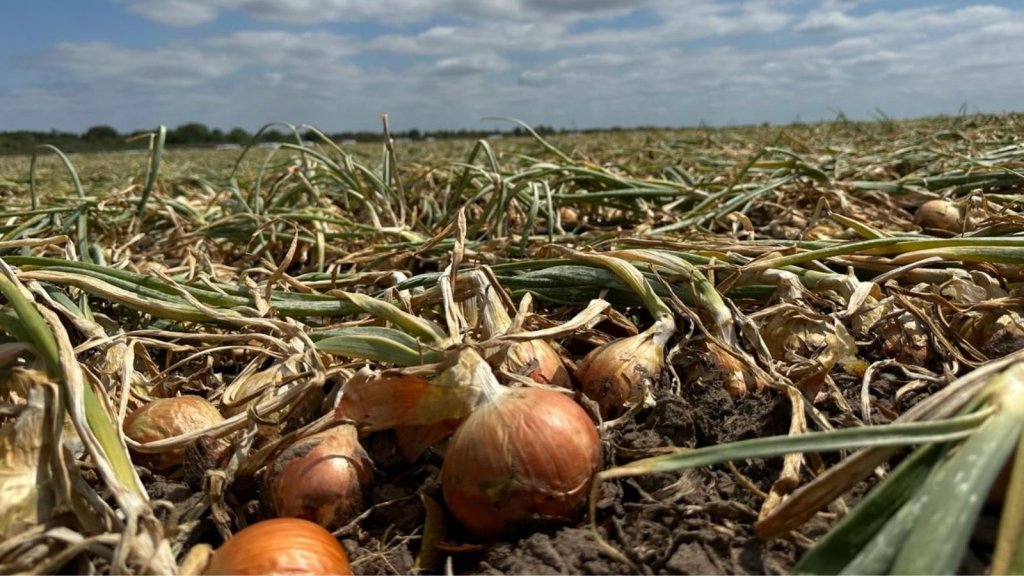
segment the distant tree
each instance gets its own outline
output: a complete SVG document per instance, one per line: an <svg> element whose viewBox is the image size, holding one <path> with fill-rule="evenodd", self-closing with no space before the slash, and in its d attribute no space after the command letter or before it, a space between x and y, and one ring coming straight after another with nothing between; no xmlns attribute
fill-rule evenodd
<svg viewBox="0 0 1024 576"><path fill-rule="evenodd" d="M224 142L225 138L224 132L219 128L214 128L210 133L209 138L211 142L215 143L219 143Z"/></svg>
<svg viewBox="0 0 1024 576"><path fill-rule="evenodd" d="M90 143L112 142L119 139L120 135L118 131L112 127L107 125L92 126L83 133L82 139Z"/></svg>
<svg viewBox="0 0 1024 576"><path fill-rule="evenodd" d="M284 142L289 141L288 136L282 132L272 129L263 133L261 137L261 141L266 142Z"/></svg>
<svg viewBox="0 0 1024 576"><path fill-rule="evenodd" d="M210 139L210 133L209 129L205 124L197 122L192 122L183 124L168 132L167 138L167 142L173 144L195 145L208 143Z"/></svg>
<svg viewBox="0 0 1024 576"><path fill-rule="evenodd" d="M249 143L252 137L252 135L244 129L239 127L232 128L226 136L226 141L242 145Z"/></svg>

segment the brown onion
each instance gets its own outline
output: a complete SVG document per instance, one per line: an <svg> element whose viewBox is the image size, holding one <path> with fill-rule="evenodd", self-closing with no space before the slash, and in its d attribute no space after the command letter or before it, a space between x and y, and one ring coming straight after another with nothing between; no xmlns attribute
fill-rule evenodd
<svg viewBox="0 0 1024 576"><path fill-rule="evenodd" d="M571 388L571 378L561 356L549 342L543 339L514 342L509 346L502 364L503 369L513 373L523 374L540 383L567 388ZM492 339L509 333L513 328L513 322L496 290L485 275L470 272L470 278L480 295L467 301L463 307L467 317L474 319L484 339ZM484 352L491 356L493 350Z"/></svg>
<svg viewBox="0 0 1024 576"><path fill-rule="evenodd" d="M355 426L343 425L298 440L283 451L266 469L265 482L271 507L276 515L308 519L330 529L339 528L358 514L363 506L365 492L372 478L372 464L366 452L359 443Z"/></svg>
<svg viewBox="0 0 1024 576"><path fill-rule="evenodd" d="M143 443L161 440L208 428L225 421L216 407L202 397L190 395L155 400L137 409L127 416L123 428L125 435L136 442ZM166 471L181 465L184 458L184 449L177 449L153 454L141 454L140 458L156 471ZM226 443L216 442L218 450L226 448Z"/></svg>
<svg viewBox="0 0 1024 576"><path fill-rule="evenodd" d="M602 417L608 418L620 415L630 405L639 403L642 399L645 380L651 381L658 378L664 367L664 340L658 331L649 330L639 334L610 342L591 351L581 362L576 373L583 394L598 404Z"/></svg>
<svg viewBox="0 0 1024 576"><path fill-rule="evenodd" d="M566 388L572 388L570 375L563 362L560 354L547 341L540 339L513 343L508 352L504 365L507 370L514 373L526 372L526 376L540 383Z"/></svg>
<svg viewBox="0 0 1024 576"><path fill-rule="evenodd" d="M924 202L914 213L914 223L926 230L940 230L959 234L964 231L964 210L956 203L942 199L935 199Z"/></svg>
<svg viewBox="0 0 1024 576"><path fill-rule="evenodd" d="M475 409L455 432L446 450L441 475L444 499L454 516L473 533L486 537L496 537L522 526L553 519L570 518L586 498L588 489L601 464L601 445L596 428L583 409L570 398L553 390L530 388L500 388L491 400Z"/></svg>
<svg viewBox="0 0 1024 576"><path fill-rule="evenodd" d="M235 574L246 575L269 574L352 574L346 552L337 540L323 527L305 520L294 518L278 518L258 522L238 532L213 554L203 574Z"/></svg>
<svg viewBox="0 0 1024 576"><path fill-rule="evenodd" d="M769 352L774 359L787 364L784 372L809 399L813 399L821 389L829 372L837 364L843 364L855 358L857 350L855 341L843 324L831 316L816 312L799 297L760 311L757 317L762 323L758 329Z"/></svg>

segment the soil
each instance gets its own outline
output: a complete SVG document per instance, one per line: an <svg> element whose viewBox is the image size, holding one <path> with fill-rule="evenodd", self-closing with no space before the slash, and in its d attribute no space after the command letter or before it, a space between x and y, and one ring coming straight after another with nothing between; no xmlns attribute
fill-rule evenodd
<svg viewBox="0 0 1024 576"><path fill-rule="evenodd" d="M552 527L495 543L482 543L461 532L451 519L443 556L451 556L451 569L456 573L479 574L630 574L638 572L661 574L782 573L790 569L803 549L788 540L761 541L752 529L761 498L739 485L725 466L702 469L605 482L597 505L599 533L610 545L628 558L632 565L619 560L599 542L581 514L577 525ZM789 401L769 391L734 401L721 389L692 387L679 396L663 392L654 406L606 435L606 466L618 465L673 447L696 447L786 432L789 422ZM385 435L367 442L382 474L378 479L373 511L360 525L361 532L342 539L350 550L354 570L363 574L409 573L413 568L420 541L408 535L419 535L425 518L417 493L427 481L426 494L441 501L435 475L441 461L435 453L416 469L402 468L397 459L382 452L390 443ZM781 468L781 458L737 463L738 470L763 490L768 490ZM445 566L435 566L434 572L445 572Z"/></svg>
<svg viewBox="0 0 1024 576"><path fill-rule="evenodd" d="M398 453L391 430L364 437L363 443L376 467L372 493L367 496L368 512L335 533L348 550L353 569L359 574L405 574L417 571L426 525L442 533L436 556L420 573L496 574L787 574L812 543L832 526L836 514L820 514L786 538L763 540L752 530L763 501L761 493L768 492L780 473L782 458L754 459L735 462L736 473L724 465L603 482L596 503L597 533L588 525L585 509L571 523L545 526L495 542L483 542L467 533L437 505L438 517L427 520L425 502L443 503L439 480L443 448L435 446L411 465ZM720 387L690 383L677 393L661 390L654 404L604 435L604 467L613 467L675 448L694 448L787 433L791 406L787 398L769 388L734 400ZM233 528L266 518L256 478L237 478L221 507ZM153 498L174 502L178 511L190 509L203 498L193 478L168 479L146 473L144 479ZM997 518L986 512L962 567L967 573L983 571L990 561ZM906 395L899 403L888 400L903 383L898 374L882 374L878 379L876 405L892 412L906 409L920 394ZM218 546L221 539L205 508L177 518L180 525L199 523L184 548L201 541ZM832 377L848 403L857 403L861 380L836 369ZM848 418L823 394L814 406L837 424ZM843 497L850 507L875 483L869 477ZM822 454L826 466L838 460L838 454Z"/></svg>
<svg viewBox="0 0 1024 576"><path fill-rule="evenodd" d="M488 574L787 574L812 541L832 525L825 515L819 515L790 538L764 541L752 529L763 499L744 483L767 493L781 470L782 458L752 459L734 463L744 482L724 465L603 482L596 504L596 522L602 543L587 522L585 510L569 525L549 525L496 542L484 542L461 530L454 518L441 518L444 531L435 564L421 571L427 573ZM790 422L790 403L784 396L768 388L735 400L719 387L689 384L678 395L665 389L656 396L656 404L609 431L604 438L605 468L620 465L673 448L693 448L786 433ZM363 444L377 468L365 515L335 532L348 551L352 567L359 574L407 574L415 571L426 522L424 497L443 504L439 482L442 448L434 447L410 466L397 451L391 430L364 437ZM266 518L257 479L237 478L224 503L233 528ZM174 502L179 511L192 508L202 492L188 477L169 480L154 474L144 478L154 498ZM222 541L208 511L180 516L179 523L200 522L185 546L204 541L216 547ZM827 401L818 403L817 408L837 420L841 415ZM871 484L863 481L846 500L851 505ZM854 395L858 383L836 378L841 388Z"/></svg>

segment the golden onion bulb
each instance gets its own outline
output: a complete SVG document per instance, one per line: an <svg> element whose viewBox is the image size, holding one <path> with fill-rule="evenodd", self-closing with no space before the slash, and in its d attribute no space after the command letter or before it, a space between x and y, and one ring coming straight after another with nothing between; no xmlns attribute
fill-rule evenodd
<svg viewBox="0 0 1024 576"><path fill-rule="evenodd" d="M238 532L214 553L204 572L209 575L222 574L254 575L267 574L352 574L346 552L337 540L324 528L312 522L296 518L278 518L258 522Z"/></svg>
<svg viewBox="0 0 1024 576"><path fill-rule="evenodd" d="M948 200L940 199L925 201L914 213L914 223L924 229L940 230L959 234L964 231L964 211L961 206Z"/></svg>
<svg viewBox="0 0 1024 576"><path fill-rule="evenodd" d="M584 501L594 477L601 464L601 444L596 428L584 410L570 398L554 390L531 388L504 389L491 401L476 408L456 431L447 447L441 473L444 500L456 519L472 532L482 537L495 537L514 531L518 528L549 520L570 518Z"/></svg>
<svg viewBox="0 0 1024 576"><path fill-rule="evenodd" d="M561 356L549 342L540 339L514 343L509 350L504 364L506 369L514 373L521 373L525 371L525 375L539 383L566 388L572 388L570 375L563 362Z"/></svg>
<svg viewBox="0 0 1024 576"><path fill-rule="evenodd" d="M629 405L639 403L643 393L643 382L657 380L664 367L664 346L655 332L648 331L610 342L593 350L581 361L576 373L583 394L598 404L602 417L610 418L621 414Z"/></svg>
<svg viewBox="0 0 1024 576"><path fill-rule="evenodd" d="M372 464L366 452L359 443L355 426L342 425L298 440L283 451L267 468L264 478L269 503L277 516L297 517L313 521L330 529L339 528L356 516L362 510L365 494L373 475Z"/></svg>
<svg viewBox="0 0 1024 576"><path fill-rule="evenodd" d="M216 407L202 397L190 395L155 400L137 409L126 417L123 428L125 436L139 443L146 443L165 439L208 428L224 421L223 417ZM156 471L167 471L183 464L184 449L176 449L159 453L149 454L140 454L139 458ZM226 448L226 444L218 442L214 445L220 448Z"/></svg>

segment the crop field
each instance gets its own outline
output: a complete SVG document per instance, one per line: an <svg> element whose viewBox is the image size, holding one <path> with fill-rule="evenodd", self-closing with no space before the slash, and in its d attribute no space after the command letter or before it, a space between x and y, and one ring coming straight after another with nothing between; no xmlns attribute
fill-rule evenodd
<svg viewBox="0 0 1024 576"><path fill-rule="evenodd" d="M52 147L0 159L0 573L263 573L274 569L365 574L734 573L1024 573L1024 400L1024 114L1005 114L767 126L599 132L463 141L336 144L323 137L242 150L165 150L159 129L141 154L65 155Z"/></svg>

